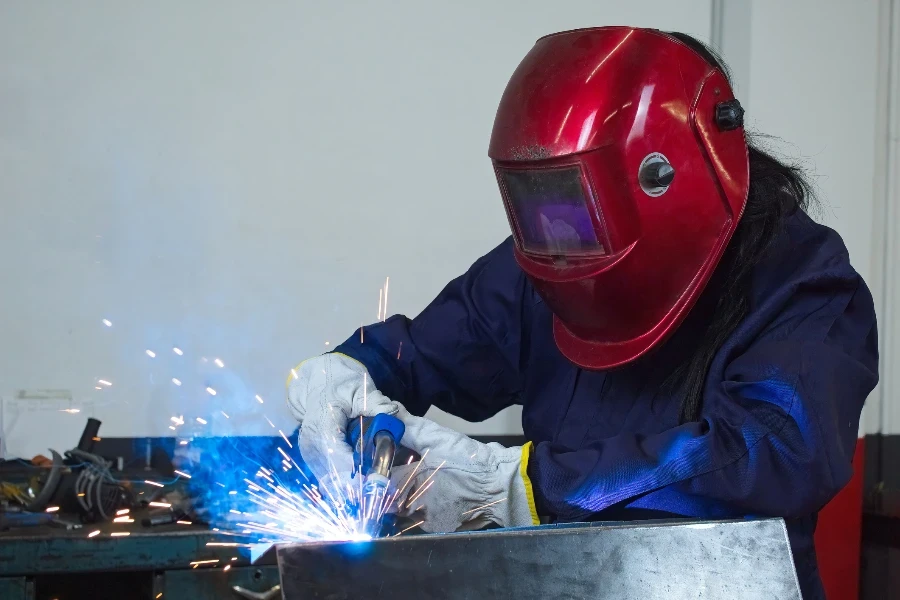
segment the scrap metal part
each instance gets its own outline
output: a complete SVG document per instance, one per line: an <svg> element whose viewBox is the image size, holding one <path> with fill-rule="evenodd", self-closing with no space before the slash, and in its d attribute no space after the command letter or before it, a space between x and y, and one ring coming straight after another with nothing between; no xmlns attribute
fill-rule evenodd
<svg viewBox="0 0 900 600"><path fill-rule="evenodd" d="M779 519L735 521L657 521L555 525L464 533L395 537L370 541L291 544L276 548L285 600L394 598L440 599L531 598L645 600L649 598L724 600L772 599L801 600L799 586L783 520Z"/></svg>

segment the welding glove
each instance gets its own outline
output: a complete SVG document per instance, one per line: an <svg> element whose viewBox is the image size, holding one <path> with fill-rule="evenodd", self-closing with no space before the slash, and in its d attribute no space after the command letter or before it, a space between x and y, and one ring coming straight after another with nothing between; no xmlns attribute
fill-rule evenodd
<svg viewBox="0 0 900 600"><path fill-rule="evenodd" d="M494 443L485 444L424 418L411 415L401 406L396 414L407 426L401 444L422 456L418 462L394 467L391 477L392 485L397 491L396 500L392 502L389 511L416 521L424 521L421 526L426 532L448 532L477 529L491 523L504 527L526 526L539 524L527 469L532 444L510 448Z"/></svg>
<svg viewBox="0 0 900 600"><path fill-rule="evenodd" d="M288 406L301 425L299 437L299 450L304 461L319 483L320 490L335 500L346 496L355 466L352 448L346 443L346 432L349 421L362 416L367 417L382 413L395 414L400 407L378 391L364 366L357 361L339 353L330 353L305 361L293 370L288 388Z"/></svg>

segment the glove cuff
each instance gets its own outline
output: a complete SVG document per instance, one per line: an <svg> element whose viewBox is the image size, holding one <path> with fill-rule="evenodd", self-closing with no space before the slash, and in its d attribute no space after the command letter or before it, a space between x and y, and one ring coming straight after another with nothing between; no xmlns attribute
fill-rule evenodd
<svg viewBox="0 0 900 600"><path fill-rule="evenodd" d="M507 497L486 508L486 512L492 521L502 527L518 527L536 525L540 524L536 508L531 481L527 473L527 468L532 449L532 443L528 442L522 448L509 448L510 459L499 463L498 468L502 474L501 479L506 482Z"/></svg>
<svg viewBox="0 0 900 600"><path fill-rule="evenodd" d="M540 525L540 520L537 511L532 483L528 474L528 466L533 450L533 443L530 441L522 446L522 453L519 472L522 481L530 515L532 521L531 525Z"/></svg>

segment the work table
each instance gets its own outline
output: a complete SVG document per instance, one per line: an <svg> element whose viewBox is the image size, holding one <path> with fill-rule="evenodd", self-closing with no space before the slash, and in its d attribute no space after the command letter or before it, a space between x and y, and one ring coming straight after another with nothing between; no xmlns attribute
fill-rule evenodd
<svg viewBox="0 0 900 600"><path fill-rule="evenodd" d="M127 598L143 599L197 600L242 597L232 589L236 585L255 592L267 592L279 584L279 576L273 557L264 565L250 566L249 548L207 544L228 543L246 543L247 540L226 536L198 525L166 525L149 528L141 527L139 511L133 524L106 523L69 530L44 525L15 529L0 533L0 597L4 600L40 600L54 598L122 598L116 590L128 588ZM127 536L110 536L114 532L128 532ZM89 538L87 534L98 530L102 533Z"/></svg>

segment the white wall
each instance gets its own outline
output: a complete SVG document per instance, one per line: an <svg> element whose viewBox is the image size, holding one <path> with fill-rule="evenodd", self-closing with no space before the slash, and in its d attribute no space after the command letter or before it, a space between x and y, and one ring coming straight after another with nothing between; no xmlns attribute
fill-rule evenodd
<svg viewBox="0 0 900 600"><path fill-rule="evenodd" d="M789 144L781 146L787 155L804 161L811 170L823 204L824 213L815 216L839 231L847 244L855 268L868 280L872 278L873 187L875 174L875 120L877 69L878 0L797 0L787 3L774 0L752 0L750 79L750 127L777 136Z"/></svg>
<svg viewBox="0 0 900 600"><path fill-rule="evenodd" d="M723 51L727 60L735 66L738 92L747 109L748 129L781 138L768 143L781 155L803 164L812 174L822 206L813 216L840 232L849 250L852 263L868 282L878 303L882 341L890 334L882 319L883 248L872 244L884 223L875 206L876 182L885 176L884 169L876 169L880 147L878 104L880 70L879 63L879 8L889 0L796 0L787 3L776 0L749 0L745 2L724 1ZM881 430L880 409L881 389L870 397L861 429L870 432ZM882 372L890 369L882 357ZM894 264L900 265L900 257L893 257Z"/></svg>
<svg viewBox="0 0 900 600"><path fill-rule="evenodd" d="M879 387L870 399L865 414L866 433L900 434L900 342L900 321L897 304L900 299L900 0L879 0L879 19L878 104L876 114L876 169L873 220L872 282L878 311L881 358L881 381Z"/></svg>
<svg viewBox="0 0 900 600"><path fill-rule="evenodd" d="M0 394L35 388L66 389L104 421L103 435L166 435L171 414L204 415L238 404L248 416L240 426L247 434L271 431L251 406L288 428L291 424L281 401L287 368L349 335L361 323L375 319L379 285L390 275L390 312L416 313L452 278L509 233L486 154L494 111L507 78L538 36L558 30L598 24L632 24L687 31L708 38L711 11L709 0L452 2L116 2L0 2L0 353ZM519 428L514 414L471 432L504 433ZM776 132L805 110L800 102L782 116L762 119ZM99 392L93 388L100 377L114 384ZM203 391L208 384L220 391L215 399ZM182 358L170 352L175 344L186 351ZM173 375L185 382L180 389L169 383ZM256 392L268 400L265 405L253 404ZM212 358L221 357L227 368L215 368Z"/></svg>

